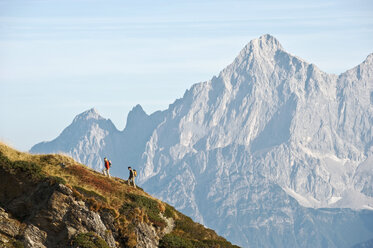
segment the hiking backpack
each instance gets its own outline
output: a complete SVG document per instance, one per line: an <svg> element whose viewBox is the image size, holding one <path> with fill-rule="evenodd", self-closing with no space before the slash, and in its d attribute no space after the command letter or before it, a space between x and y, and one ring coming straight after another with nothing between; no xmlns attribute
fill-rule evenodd
<svg viewBox="0 0 373 248"><path fill-rule="evenodd" d="M137 177L137 171L135 170L133 170L134 177Z"/></svg>

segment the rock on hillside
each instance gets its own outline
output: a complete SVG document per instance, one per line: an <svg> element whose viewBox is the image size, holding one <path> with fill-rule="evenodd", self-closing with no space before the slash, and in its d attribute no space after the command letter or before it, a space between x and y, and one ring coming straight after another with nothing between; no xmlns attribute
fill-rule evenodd
<svg viewBox="0 0 373 248"><path fill-rule="evenodd" d="M1 225L5 237L16 239L20 237L25 247L67 247L74 236L80 233L85 233L92 232L104 239L109 247L115 247L115 241L113 236L98 213L89 210L84 201L80 201L75 198L71 189L61 184L55 184L51 187L50 183L42 183L30 189L27 195L18 196L12 195L8 189L6 197L13 200L4 206L9 212L2 208L0 210L2 216ZM16 186L13 182L10 186Z"/></svg>
<svg viewBox="0 0 373 248"><path fill-rule="evenodd" d="M59 155L32 155L18 152L0 143L0 247L92 247L144 247L148 248L163 247L174 247L175 244L181 247L232 247L236 247L217 235L214 231L205 228L178 212L170 206L148 195L139 188L135 189L119 178L108 178L84 166L80 165L70 158Z"/></svg>

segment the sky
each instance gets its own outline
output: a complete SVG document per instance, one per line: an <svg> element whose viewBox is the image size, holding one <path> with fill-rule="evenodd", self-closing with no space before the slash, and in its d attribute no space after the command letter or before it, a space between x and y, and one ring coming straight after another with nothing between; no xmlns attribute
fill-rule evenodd
<svg viewBox="0 0 373 248"><path fill-rule="evenodd" d="M373 50L373 0L316 0L312 1L294 0L245 1L241 0L188 1L168 0L138 0L134 1L118 0L0 0L0 140L22 151L28 151L34 144L56 138L72 121L75 116L91 108L95 108L105 118L111 119L119 131L124 129L128 112L139 103L148 114L158 110L164 110L177 99L182 97L185 91L196 83L209 80L234 60L242 48L251 40L265 34L274 35L288 52L316 65L325 72L339 74L360 64Z"/></svg>

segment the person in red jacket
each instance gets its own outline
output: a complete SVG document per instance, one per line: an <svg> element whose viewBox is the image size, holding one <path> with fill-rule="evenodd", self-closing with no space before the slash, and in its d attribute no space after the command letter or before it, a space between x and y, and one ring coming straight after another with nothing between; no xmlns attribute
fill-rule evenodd
<svg viewBox="0 0 373 248"><path fill-rule="evenodd" d="M111 163L105 156L104 161L104 167L102 171L104 175L106 175L110 178L109 170L111 166Z"/></svg>

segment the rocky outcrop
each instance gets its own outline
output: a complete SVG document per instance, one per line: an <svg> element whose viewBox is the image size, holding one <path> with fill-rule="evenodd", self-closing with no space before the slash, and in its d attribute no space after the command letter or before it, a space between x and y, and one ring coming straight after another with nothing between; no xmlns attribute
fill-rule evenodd
<svg viewBox="0 0 373 248"><path fill-rule="evenodd" d="M113 238L119 236L118 231L115 225L115 217L108 211L102 210L98 212L91 211L85 202L76 198L70 188L62 184L49 185L48 183L44 182L33 186L36 187L25 195L23 194L16 196L5 204L5 209L0 207L0 244L13 244L15 242L21 243L26 247L70 247L77 234L84 233L94 233L105 241L109 247L122 247L122 245ZM153 248L158 247L159 241L165 234L171 232L173 227L172 221L166 218L168 225L163 231L143 222L138 222L135 227L135 231L137 242L136 247ZM5 203L6 199L1 199L1 203Z"/></svg>
<svg viewBox="0 0 373 248"><path fill-rule="evenodd" d="M15 237L19 234L21 227L21 223L15 219L10 216L4 209L0 207L0 244L4 244L11 243L15 240Z"/></svg>
<svg viewBox="0 0 373 248"><path fill-rule="evenodd" d="M0 219L1 231L3 243L10 242L16 239L22 241L25 247L67 247L73 239L78 233L93 232L106 241L109 247L116 247L114 238L111 230L107 228L99 213L89 210L85 202L75 198L71 189L61 184L50 185L44 182L39 184L27 195L22 194L15 197L6 203L6 199L0 199L4 203L6 209L0 208Z"/></svg>
<svg viewBox="0 0 373 248"><path fill-rule="evenodd" d="M172 218L167 218L161 214L161 218L165 221L167 226L165 227L163 231L162 230L158 230L152 226L149 225L145 223L139 223L136 227L135 232L137 236L137 247L152 248L156 248L158 247L160 238L167 234L171 233L174 227L174 219Z"/></svg>
<svg viewBox="0 0 373 248"><path fill-rule="evenodd" d="M137 243L138 247L150 248L154 248L158 247L159 239L160 239L155 228L145 223L139 223L135 230L135 232L137 236Z"/></svg>

